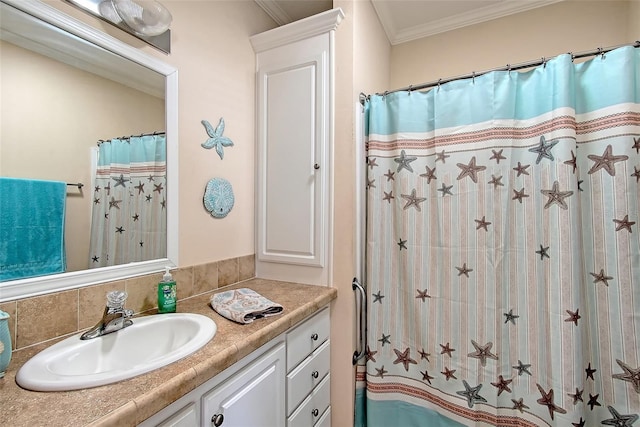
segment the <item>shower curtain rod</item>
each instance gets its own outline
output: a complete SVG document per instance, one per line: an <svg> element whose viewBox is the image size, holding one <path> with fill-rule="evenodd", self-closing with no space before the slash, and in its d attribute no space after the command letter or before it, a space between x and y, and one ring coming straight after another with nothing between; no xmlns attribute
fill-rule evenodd
<svg viewBox="0 0 640 427"><path fill-rule="evenodd" d="M138 135L136 135L124 136L116 138L111 138L114 139L128 140L133 137L152 136L159 135L163 135L167 132L163 131L153 131L155 132L146 133L142 133ZM110 140L104 140L100 139L97 143L98 147L101 143L106 142Z"/></svg>
<svg viewBox="0 0 640 427"><path fill-rule="evenodd" d="M474 71L470 74L466 74L421 84L415 85L411 85L397 89L380 93L376 93L376 95L385 95L396 92L403 91L412 91L426 89L438 86L442 84L458 80L474 78L490 72L499 71L514 71L544 65L550 58L543 57L539 59L515 64L508 64L505 66L477 72ZM572 60L593 56L604 55L609 52L618 48L628 46L632 46L636 48L640 47L640 39L632 43L619 45L603 48L575 53L569 52L571 56ZM359 100L362 105L370 96L360 92Z"/></svg>

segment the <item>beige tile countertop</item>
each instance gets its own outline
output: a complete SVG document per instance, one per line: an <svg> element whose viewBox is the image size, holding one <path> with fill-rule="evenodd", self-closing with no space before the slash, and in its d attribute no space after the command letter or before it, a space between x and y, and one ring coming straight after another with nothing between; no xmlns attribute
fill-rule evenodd
<svg viewBox="0 0 640 427"><path fill-rule="evenodd" d="M337 289L259 279L253 279L224 288L229 289L247 287L284 306L283 314L258 320L250 324L241 325L225 319L212 310L209 304L209 297L216 291L178 302L178 311L202 314L212 318L218 327L216 336L205 346L191 355L167 366L131 379L108 385L82 390L63 392L35 392L22 389L15 382L16 371L31 357L53 343L43 344L14 352L12 360L4 378L0 380L0 424L7 427L56 425L73 426L134 426L141 422L214 376L331 302L337 295Z"/></svg>

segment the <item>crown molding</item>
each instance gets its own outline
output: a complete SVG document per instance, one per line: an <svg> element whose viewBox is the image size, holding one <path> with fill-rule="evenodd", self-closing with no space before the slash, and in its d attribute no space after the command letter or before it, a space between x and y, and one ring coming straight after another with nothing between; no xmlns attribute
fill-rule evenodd
<svg viewBox="0 0 640 427"><path fill-rule="evenodd" d="M293 20L286 12L277 2L276 0L253 0L258 4L279 26L288 24L292 22Z"/></svg>
<svg viewBox="0 0 640 427"><path fill-rule="evenodd" d="M484 7L460 14L430 22L425 24L397 30L387 16L385 8L380 1L372 0L372 3L381 21L383 27L391 44L395 45L430 36L452 30L511 15L560 2L565 0L548 0L522 1L508 0L496 5Z"/></svg>

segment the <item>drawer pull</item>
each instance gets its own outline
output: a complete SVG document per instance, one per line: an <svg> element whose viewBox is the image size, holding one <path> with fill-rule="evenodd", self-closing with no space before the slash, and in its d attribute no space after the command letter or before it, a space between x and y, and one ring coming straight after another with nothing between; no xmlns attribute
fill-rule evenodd
<svg viewBox="0 0 640 427"><path fill-rule="evenodd" d="M312 414L315 417L317 417L319 413L319 410L316 408L317 409L313 409Z"/></svg>
<svg viewBox="0 0 640 427"><path fill-rule="evenodd" d="M311 335L311 338L313 341L317 341L319 337L317 333L315 333Z"/></svg>
<svg viewBox="0 0 640 427"><path fill-rule="evenodd" d="M211 422L213 426L218 427L222 425L224 421L224 417L223 414L214 414L211 419Z"/></svg>
<svg viewBox="0 0 640 427"><path fill-rule="evenodd" d="M316 369L316 371L313 371L312 374L311 374L314 379L317 379L319 375L319 373Z"/></svg>

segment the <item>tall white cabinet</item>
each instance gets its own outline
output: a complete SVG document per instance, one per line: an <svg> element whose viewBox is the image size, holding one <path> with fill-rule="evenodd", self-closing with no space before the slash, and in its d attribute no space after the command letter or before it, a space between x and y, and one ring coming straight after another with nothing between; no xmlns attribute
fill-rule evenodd
<svg viewBox="0 0 640 427"><path fill-rule="evenodd" d="M344 15L341 9L334 9L251 37L251 42L256 54L257 80L256 223L256 277L322 285L330 285L331 272L333 191L332 187L334 60L334 32Z"/></svg>

